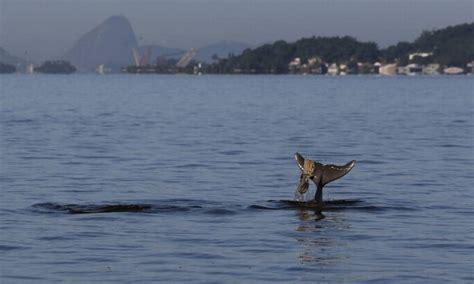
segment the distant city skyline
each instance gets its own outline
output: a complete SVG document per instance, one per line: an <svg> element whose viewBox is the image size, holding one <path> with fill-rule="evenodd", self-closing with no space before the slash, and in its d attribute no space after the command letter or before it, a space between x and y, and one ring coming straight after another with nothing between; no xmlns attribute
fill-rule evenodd
<svg viewBox="0 0 474 284"><path fill-rule="evenodd" d="M80 37L112 15L123 15L129 19L137 36L139 44L153 44L182 49L196 48L224 40L229 40L247 43L255 46L267 42L279 40L294 41L302 37L319 36L338 36L349 35L363 41L373 41L383 47L402 41L412 41L424 30L429 30L472 21L474 16L474 1L461 0L441 1L413 0L378 0L336 0L332 1L324 0L311 1L305 0L259 0L255 1L245 0L161 0L157 1L143 0L102 0L98 1L88 0L75 1L67 0L0 0L0 45L16 55L34 60L41 60L57 58L69 50Z"/></svg>

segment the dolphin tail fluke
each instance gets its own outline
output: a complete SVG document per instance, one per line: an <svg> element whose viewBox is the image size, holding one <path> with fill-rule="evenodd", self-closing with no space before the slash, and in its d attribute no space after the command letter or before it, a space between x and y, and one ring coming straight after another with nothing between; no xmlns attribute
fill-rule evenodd
<svg viewBox="0 0 474 284"><path fill-rule="evenodd" d="M356 161L354 160L353 160L342 166L332 165L326 165L323 167L323 171L322 178L321 182L323 186L348 174L354 166Z"/></svg>
<svg viewBox="0 0 474 284"><path fill-rule="evenodd" d="M295 154L295 159L297 163L297 164L301 171L304 171L304 166L305 160L303 156L297 152Z"/></svg>
<svg viewBox="0 0 474 284"><path fill-rule="evenodd" d="M318 162L313 161L305 159L301 154L295 152L295 158L296 162L302 173L300 177L300 181L298 186L298 190L301 194L307 191L307 182L308 178L312 180L316 185L317 188L314 201L317 203L323 203L323 187L327 184L344 176L351 171L355 164L354 160L342 166L332 165L324 165Z"/></svg>

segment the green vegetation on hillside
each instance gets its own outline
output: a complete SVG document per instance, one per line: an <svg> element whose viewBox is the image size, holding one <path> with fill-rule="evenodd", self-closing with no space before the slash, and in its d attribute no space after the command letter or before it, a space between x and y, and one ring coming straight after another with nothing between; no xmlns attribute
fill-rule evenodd
<svg viewBox="0 0 474 284"><path fill-rule="evenodd" d="M397 63L402 66L411 63L427 64L432 63L438 63L444 66L454 66L465 67L467 63L474 60L474 23L452 26L438 30L424 32L412 43L402 42L384 49L379 49L374 42L361 42L351 37L318 37L304 38L293 43L288 43L282 40L252 49L246 49L240 56L231 56L225 59L221 59L218 63L207 66L206 71L210 73L250 73L254 74L269 73L281 74L289 72L289 63L295 58L299 58L303 64L311 58L317 58L318 62L345 64L350 68L359 62L366 63L373 63L377 61L384 63ZM432 55L424 57L415 57L409 63L409 54L417 52L432 53Z"/></svg>
<svg viewBox="0 0 474 284"><path fill-rule="evenodd" d="M372 63L376 61L379 55L379 51L377 45L372 42L360 42L353 38L348 36L344 37L318 37L304 38L293 43L288 43L282 40L276 42L272 44L266 44L253 50L247 49L239 56L232 56L226 59L219 60L219 63L209 66L208 71L215 73L231 73L235 72L246 73L274 73L278 74L283 73L288 73L289 69L288 64L293 58L298 57L304 62L313 57L317 57L324 62L334 62L339 63L353 61L371 62Z"/></svg>
<svg viewBox="0 0 474 284"><path fill-rule="evenodd" d="M420 50L433 52L433 61L447 66L464 66L466 63L474 60L474 23L469 24L463 24L455 26L450 26L443 29L432 31L424 31L421 35L413 44L415 49Z"/></svg>

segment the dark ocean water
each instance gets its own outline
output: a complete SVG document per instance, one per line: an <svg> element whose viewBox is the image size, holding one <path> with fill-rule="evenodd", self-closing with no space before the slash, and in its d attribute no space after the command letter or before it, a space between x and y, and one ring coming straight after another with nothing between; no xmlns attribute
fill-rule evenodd
<svg viewBox="0 0 474 284"><path fill-rule="evenodd" d="M414 77L210 76L96 76L92 75L48 76L5 75L0 77L0 150L1 164L0 283L108 283L191 282L195 283L316 282L474 282L474 183L474 108L473 77ZM335 208L323 212L295 208L282 200L293 200L299 173L292 155L297 151L314 160L339 164L355 159L357 164L350 174L326 186L324 198L335 202Z"/></svg>

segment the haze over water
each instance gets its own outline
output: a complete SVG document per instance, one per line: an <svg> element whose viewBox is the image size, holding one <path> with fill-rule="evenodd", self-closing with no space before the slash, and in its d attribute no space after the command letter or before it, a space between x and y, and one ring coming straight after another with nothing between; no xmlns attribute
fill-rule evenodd
<svg viewBox="0 0 474 284"><path fill-rule="evenodd" d="M5 75L0 78L0 187L2 192L0 222L0 269L2 283L49 283L62 282L87 283L192 282L196 283L307 282L472 282L474 258L473 189L473 80L471 76L397 77L353 76L349 77L306 76L153 76L109 75L35 76ZM313 211L290 208L278 200L292 200L299 173L292 155L297 151L314 160L339 164L355 159L358 163L349 175L326 186L324 197L328 200L361 200L359 204L317 214ZM146 205L144 212L124 212L79 214L106 204Z"/></svg>

